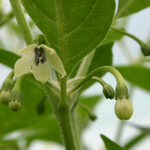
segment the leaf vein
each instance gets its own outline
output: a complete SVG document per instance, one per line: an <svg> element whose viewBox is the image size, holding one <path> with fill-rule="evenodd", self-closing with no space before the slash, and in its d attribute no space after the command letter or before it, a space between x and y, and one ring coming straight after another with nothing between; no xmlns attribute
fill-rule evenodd
<svg viewBox="0 0 150 150"><path fill-rule="evenodd" d="M81 23L71 31L70 32L66 34L66 37L70 36L71 34L79 29L80 29L80 28L82 25L82 23L83 25L85 21L91 16L92 12L95 8L97 3L98 3L99 0L96 0L94 4L89 13Z"/></svg>

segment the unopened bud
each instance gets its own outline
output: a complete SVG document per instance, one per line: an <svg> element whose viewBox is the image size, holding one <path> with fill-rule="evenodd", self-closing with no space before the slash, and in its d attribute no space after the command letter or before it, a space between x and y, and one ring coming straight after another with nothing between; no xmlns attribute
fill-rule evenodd
<svg viewBox="0 0 150 150"><path fill-rule="evenodd" d="M97 117L94 113L90 113L89 116L89 117L91 121L95 121L97 118Z"/></svg>
<svg viewBox="0 0 150 150"><path fill-rule="evenodd" d="M7 90L2 90L0 94L0 101L4 104L8 104L9 102L10 95L10 91L9 90L5 91Z"/></svg>
<svg viewBox="0 0 150 150"><path fill-rule="evenodd" d="M15 99L15 100L10 101L9 106L12 111L18 111L20 109L21 105L21 101L19 99Z"/></svg>
<svg viewBox="0 0 150 150"><path fill-rule="evenodd" d="M118 118L122 120L129 120L131 117L133 113L133 107L132 103L129 99L123 98L125 99L120 99L116 100L115 108L115 112Z"/></svg>
<svg viewBox="0 0 150 150"><path fill-rule="evenodd" d="M103 91L104 94L107 99L110 98L108 99L113 99L115 95L114 89L109 85L105 85L107 86L104 86Z"/></svg>
<svg viewBox="0 0 150 150"><path fill-rule="evenodd" d="M11 92L9 104L9 106L12 111L16 111L20 109L22 102L22 98L20 90L20 88L16 89L18 88L14 87Z"/></svg>
<svg viewBox="0 0 150 150"><path fill-rule="evenodd" d="M150 56L150 46L146 45L148 44L142 42L141 45L141 50L144 56Z"/></svg>

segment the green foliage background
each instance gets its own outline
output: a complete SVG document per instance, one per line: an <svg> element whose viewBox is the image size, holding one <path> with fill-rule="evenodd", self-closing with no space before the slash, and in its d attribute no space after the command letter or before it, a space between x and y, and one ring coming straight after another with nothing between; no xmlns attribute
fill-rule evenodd
<svg viewBox="0 0 150 150"><path fill-rule="evenodd" d="M110 30L110 26L118 26L117 22L120 18L132 15L150 6L150 0L119 0L118 11L114 17L115 7L115 1L113 0L62 0L61 2L57 0L47 0L43 1L39 0L22 0L23 7L25 8L26 12L31 18L30 23L30 27L34 30L36 25L40 31L48 40L50 44L57 52L62 59L65 65L65 68L70 78L74 76L82 60L87 54L93 50L96 50L95 54L91 63L88 73L92 71L97 67L107 65L113 65L112 60L113 56L112 49L115 42L121 39L123 35L117 32ZM23 96L23 101L24 103L21 110L16 114L3 105L0 105L0 149L7 150L11 147L11 150L19 149L17 143L20 139L14 140L4 140L5 136L13 132L20 132L22 137L27 141L27 148L33 140L39 139L44 140L51 141L62 144L57 123L49 102L47 98L43 99L45 95L44 91L40 84L31 76L23 82L23 84L21 88ZM122 74L125 79L131 84L139 87L147 91L150 91L150 85L149 81L150 71L149 67L148 67L142 63L141 64L122 66L115 66ZM21 57L9 50L6 50L4 45L0 43L0 63L13 69L15 62ZM1 13L0 14L0 25L1 29L6 24L7 29L12 32L12 37L15 33L19 37L21 36L21 32L17 26L16 22L12 21L13 15L7 19L7 13ZM86 127L88 126L89 118L88 114L78 106L76 110L76 116L78 119L79 128L81 135ZM90 97L80 97L79 103L84 104L92 111L93 111L95 107L101 100L101 96L94 95ZM138 126L135 127L142 133L130 140L127 144L126 149L130 149L134 146L149 134L148 129L144 129ZM125 149L107 138L103 134L101 137L105 144L107 150L121 150ZM84 90L90 86L95 82L92 82L85 86ZM42 113L37 112L41 104ZM1 5L0 13L2 12L5 6ZM124 25L122 30L126 30ZM132 75L136 72L136 76Z"/></svg>

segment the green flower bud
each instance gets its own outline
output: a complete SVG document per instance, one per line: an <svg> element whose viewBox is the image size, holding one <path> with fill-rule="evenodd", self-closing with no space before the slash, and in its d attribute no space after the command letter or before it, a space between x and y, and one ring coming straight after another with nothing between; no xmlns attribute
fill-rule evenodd
<svg viewBox="0 0 150 150"><path fill-rule="evenodd" d="M10 95L11 92L10 91L12 90L13 86L13 82L12 77L13 79L13 73L14 75L13 70L7 77L4 81L2 85L2 88L0 94L0 101L4 104L8 104L9 103Z"/></svg>
<svg viewBox="0 0 150 150"><path fill-rule="evenodd" d="M104 94L107 99L110 98L108 99L113 99L115 95L114 89L109 85L108 84L104 86L103 91Z"/></svg>
<svg viewBox="0 0 150 150"><path fill-rule="evenodd" d="M144 56L150 56L150 46L146 45L148 44L142 42L141 45L141 50Z"/></svg>
<svg viewBox="0 0 150 150"><path fill-rule="evenodd" d="M97 117L94 113L90 113L89 116L89 117L91 121L95 121L97 118Z"/></svg>
<svg viewBox="0 0 150 150"><path fill-rule="evenodd" d="M12 111L16 111L20 109L22 102L22 98L20 90L20 88L18 88L14 87L12 90L10 97L9 106Z"/></svg>
<svg viewBox="0 0 150 150"><path fill-rule="evenodd" d="M16 100L10 101L9 106L12 111L18 111L20 109L21 105L21 101L18 99L14 99Z"/></svg>
<svg viewBox="0 0 150 150"><path fill-rule="evenodd" d="M8 104L9 102L10 95L10 91L9 90L5 91L7 90L2 90L0 94L0 101L4 104Z"/></svg>
<svg viewBox="0 0 150 150"><path fill-rule="evenodd" d="M127 99L123 98L125 99L120 99L116 100L115 108L115 112L118 118L122 120L129 120L131 117L133 113L133 107L132 102L128 99Z"/></svg>

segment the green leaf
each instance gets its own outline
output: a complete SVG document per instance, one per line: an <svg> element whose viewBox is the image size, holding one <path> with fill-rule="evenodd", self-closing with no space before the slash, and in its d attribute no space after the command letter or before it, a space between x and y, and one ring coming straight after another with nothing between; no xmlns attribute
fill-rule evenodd
<svg viewBox="0 0 150 150"><path fill-rule="evenodd" d="M0 118L1 122L0 127L0 137L2 137L7 134L17 130L22 130L27 129L32 131L32 129L35 133L31 134L29 139L33 139L33 137L38 137L36 138L42 139L46 138L52 141L58 142L60 143L61 142L60 137L58 126L55 118L51 117L52 113L52 110L50 105L48 99L45 100L45 109L44 113L40 114L37 111L37 107L42 98L45 97L45 93L43 89L39 83L33 78L29 79L29 78L24 80L21 88L22 94L23 103L21 109L17 112L13 112L6 106L2 104L0 104ZM54 135L55 132L55 137Z"/></svg>
<svg viewBox="0 0 150 150"><path fill-rule="evenodd" d="M88 72L89 73L91 72L98 67L103 66L111 66L112 64L112 56L113 58L112 51L113 43L110 43L103 45L97 48L96 50L90 66ZM97 81L92 80L90 81L84 85L83 90L85 90L86 89L94 83ZM101 77L103 74L101 74L97 75L97 76Z"/></svg>
<svg viewBox="0 0 150 150"><path fill-rule="evenodd" d="M144 9L145 8L150 7L150 0L119 0L119 5L118 10L117 17L124 17L130 15L131 15L140 11Z"/></svg>
<svg viewBox="0 0 150 150"><path fill-rule="evenodd" d="M113 58L112 51L113 43L107 43L109 44L105 44L100 46L95 50L95 54L94 54L90 67L89 65L89 69L87 73L89 73L98 67L103 66L112 65L112 56ZM75 76L80 65L80 63L74 70L71 75L71 77L74 77Z"/></svg>
<svg viewBox="0 0 150 150"><path fill-rule="evenodd" d="M55 117L56 116L48 115L46 116L48 117L43 117L43 119L37 123L33 125L31 124L27 129L26 127L25 134L27 130L31 131L30 130L34 131L32 132L34 133L26 136L25 137L27 141L27 145L29 145L33 140L42 139L40 140L53 141L59 143L61 143L61 139L59 130L58 125L58 123Z"/></svg>
<svg viewBox="0 0 150 150"><path fill-rule="evenodd" d="M77 121L78 129L80 132L80 134L82 130L86 128L85 127L89 126L88 125L89 119L89 117L87 113L83 108L78 105L76 109L75 116L75 117ZM79 99L79 103L80 103L88 107L90 111L93 111L96 105L96 103L97 105L99 101L100 103L101 97L99 96L89 96L87 97L82 97Z"/></svg>
<svg viewBox="0 0 150 150"><path fill-rule="evenodd" d="M103 45L97 48L96 50L93 58L88 72L91 72L98 67L103 66L112 65L112 56L113 58L112 52L112 48L114 43L109 43L104 45Z"/></svg>
<svg viewBox="0 0 150 150"><path fill-rule="evenodd" d="M16 54L6 50L0 49L0 63L1 63L11 68L13 68L15 63L20 57L21 56L16 55Z"/></svg>
<svg viewBox="0 0 150 150"><path fill-rule="evenodd" d="M0 140L0 149L3 150L20 150L19 146L18 145L17 140Z"/></svg>
<svg viewBox="0 0 150 150"><path fill-rule="evenodd" d="M44 2L40 0L22 0L24 6L28 13L35 23L47 38L51 46L55 49L62 59L65 65L68 74L76 64L78 62L91 51L95 48L102 42L106 35L110 27L114 15L115 7L115 0L104 1L104 0L65 0L44 0Z"/></svg>
<svg viewBox="0 0 150 150"><path fill-rule="evenodd" d="M103 135L101 135L101 137L104 143L107 150L124 150L126 149L122 147L116 143L109 139L105 136Z"/></svg>
<svg viewBox="0 0 150 150"><path fill-rule="evenodd" d="M102 45L114 42L115 41L120 40L123 36L124 35L120 33L113 30L110 30L107 35L106 37L102 43ZM123 27L121 30L125 31L125 30Z"/></svg>
<svg viewBox="0 0 150 150"><path fill-rule="evenodd" d="M140 143L138 142L140 142L146 138L147 136L147 134L142 132L142 133L139 134L135 136L131 139L125 144L125 148L129 149L128 150L132 148L136 145Z"/></svg>
<svg viewBox="0 0 150 150"><path fill-rule="evenodd" d="M126 80L127 80L134 85L139 86L139 87L144 89L148 91L150 91L150 79L149 81L150 75L150 69L146 67L142 66L119 66L117 67L116 67L121 73Z"/></svg>

